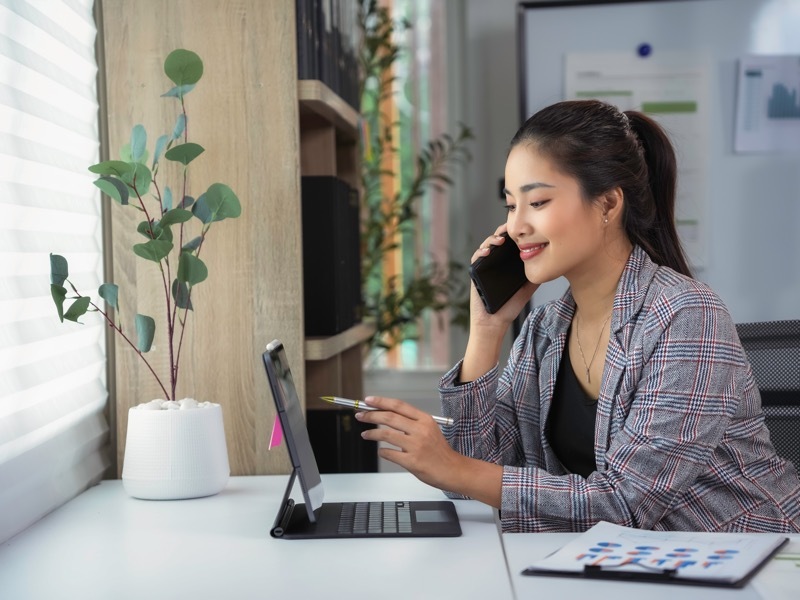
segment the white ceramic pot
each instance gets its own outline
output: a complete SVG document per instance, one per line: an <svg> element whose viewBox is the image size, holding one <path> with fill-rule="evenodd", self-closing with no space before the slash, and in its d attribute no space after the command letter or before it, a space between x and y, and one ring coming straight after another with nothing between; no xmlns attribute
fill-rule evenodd
<svg viewBox="0 0 800 600"><path fill-rule="evenodd" d="M125 453L122 474L123 486L130 495L136 498L154 500L169 500L195 498L213 495L221 491L227 483L230 473L224 430L221 406L216 403L200 408L180 410L144 410L133 408L129 410Z"/></svg>

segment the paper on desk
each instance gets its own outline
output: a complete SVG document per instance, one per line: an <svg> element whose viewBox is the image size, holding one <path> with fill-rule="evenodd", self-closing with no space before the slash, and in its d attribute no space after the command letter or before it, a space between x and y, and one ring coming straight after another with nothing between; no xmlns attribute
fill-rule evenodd
<svg viewBox="0 0 800 600"><path fill-rule="evenodd" d="M617 572L645 573L649 570L676 570L675 577L730 583L740 580L760 564L784 541L786 536L779 534L752 534L662 531L647 531L617 525L606 522L600 522L555 553L531 565L530 570L581 573L586 565L610 568Z"/></svg>
<svg viewBox="0 0 800 600"><path fill-rule="evenodd" d="M281 423L278 415L276 414L273 424L272 430L268 447L268 451L269 450L280 445L283 437Z"/></svg>
<svg viewBox="0 0 800 600"><path fill-rule="evenodd" d="M800 589L800 540L791 542L782 548L764 567L753 580L752 584L760 597L772 600L796 600L798 596L798 589Z"/></svg>

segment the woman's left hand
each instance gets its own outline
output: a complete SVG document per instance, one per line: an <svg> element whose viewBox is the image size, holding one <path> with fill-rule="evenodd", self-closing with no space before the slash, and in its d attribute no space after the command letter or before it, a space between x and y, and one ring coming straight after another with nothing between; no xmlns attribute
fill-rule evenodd
<svg viewBox="0 0 800 600"><path fill-rule="evenodd" d="M365 403L380 410L358 412L355 416L360 422L375 424L383 427L365 430L362 434L363 439L387 443L394 448L383 447L379 449L379 456L403 467L423 482L443 490L453 490L452 484L457 480L457 473L463 456L452 449L444 437L439 426L429 414L401 400L381 397L366 397Z"/></svg>

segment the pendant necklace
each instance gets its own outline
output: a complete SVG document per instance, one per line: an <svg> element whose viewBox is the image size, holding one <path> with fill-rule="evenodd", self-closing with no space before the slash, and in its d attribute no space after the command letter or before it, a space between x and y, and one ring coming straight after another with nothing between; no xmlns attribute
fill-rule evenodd
<svg viewBox="0 0 800 600"><path fill-rule="evenodd" d="M610 319L612 313L610 313L603 323L600 329L600 333L594 351L588 364L586 362L580 339L579 328L579 313L576 317L576 337L578 344L579 350L586 372L587 382L591 384L590 369L598 351L600 342L606 325Z"/></svg>

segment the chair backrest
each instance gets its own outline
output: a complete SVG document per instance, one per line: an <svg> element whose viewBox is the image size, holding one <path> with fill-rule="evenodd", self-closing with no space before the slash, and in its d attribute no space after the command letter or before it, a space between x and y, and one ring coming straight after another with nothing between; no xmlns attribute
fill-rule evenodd
<svg viewBox="0 0 800 600"><path fill-rule="evenodd" d="M777 321L737 324L737 331L752 367L755 379L761 394L766 423L770 431L770 436L778 454L794 463L796 468L800 473L800 320Z"/></svg>

